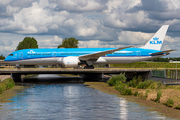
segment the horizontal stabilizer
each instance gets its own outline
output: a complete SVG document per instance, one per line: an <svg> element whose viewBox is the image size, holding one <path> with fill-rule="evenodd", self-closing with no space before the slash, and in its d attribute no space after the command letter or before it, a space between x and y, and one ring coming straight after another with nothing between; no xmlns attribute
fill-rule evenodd
<svg viewBox="0 0 180 120"><path fill-rule="evenodd" d="M158 55L166 54L166 55L170 53L168 52L177 51L175 50L165 50L167 51L163 51L154 53L148 53L153 56Z"/></svg>
<svg viewBox="0 0 180 120"><path fill-rule="evenodd" d="M107 54L110 54L116 51L128 48L131 48L133 46L127 46L129 47L125 47L114 49L112 49L110 50L97 52L90 54L79 56L79 59L82 60L96 59L96 61L99 57L104 56Z"/></svg>

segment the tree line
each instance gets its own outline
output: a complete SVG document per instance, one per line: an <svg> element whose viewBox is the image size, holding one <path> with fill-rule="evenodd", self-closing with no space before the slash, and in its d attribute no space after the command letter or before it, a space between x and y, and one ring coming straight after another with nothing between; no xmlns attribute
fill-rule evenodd
<svg viewBox="0 0 180 120"><path fill-rule="evenodd" d="M180 57L171 58L169 57L167 58L158 58L150 60L148 61L157 62L169 62L170 60L175 61L180 61Z"/></svg>
<svg viewBox="0 0 180 120"><path fill-rule="evenodd" d="M5 59L5 55L4 57L1 53L0 60L4 60Z"/></svg>
<svg viewBox="0 0 180 120"><path fill-rule="evenodd" d="M19 42L18 46L17 46L16 50L26 49L33 48L38 48L37 40L36 39L32 37L33 38L29 37L26 37L22 40L24 41ZM78 39L71 37L72 38L67 38L63 39L62 44L61 44L56 48L78 48Z"/></svg>

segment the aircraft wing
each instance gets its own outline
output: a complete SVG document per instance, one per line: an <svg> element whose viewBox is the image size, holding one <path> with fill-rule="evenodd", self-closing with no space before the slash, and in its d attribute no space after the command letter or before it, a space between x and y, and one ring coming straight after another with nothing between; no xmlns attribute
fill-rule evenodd
<svg viewBox="0 0 180 120"><path fill-rule="evenodd" d="M175 50L165 50L167 51L163 51L154 53L148 53L152 56L164 54L166 54L166 55L170 53L168 52L177 51Z"/></svg>
<svg viewBox="0 0 180 120"><path fill-rule="evenodd" d="M127 47L119 48L110 50L97 52L90 54L79 56L79 59L82 60L96 59L97 59L102 56L105 56L106 54L110 54L116 51L128 48L132 47L133 46L129 46Z"/></svg>

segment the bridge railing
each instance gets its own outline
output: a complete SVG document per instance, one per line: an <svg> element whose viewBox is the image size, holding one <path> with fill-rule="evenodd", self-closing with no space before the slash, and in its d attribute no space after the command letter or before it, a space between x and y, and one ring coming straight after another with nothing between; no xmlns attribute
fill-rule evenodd
<svg viewBox="0 0 180 120"><path fill-rule="evenodd" d="M180 70L178 69L155 69L151 71L152 78L153 77L159 77L163 78L176 79L180 79Z"/></svg>

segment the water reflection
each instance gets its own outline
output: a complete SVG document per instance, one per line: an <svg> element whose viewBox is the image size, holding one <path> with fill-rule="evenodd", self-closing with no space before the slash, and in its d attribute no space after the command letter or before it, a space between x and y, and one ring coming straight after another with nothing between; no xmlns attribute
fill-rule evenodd
<svg viewBox="0 0 180 120"><path fill-rule="evenodd" d="M127 113L128 115L127 111L128 113L127 106L127 101L123 98L119 100L120 105L119 103L120 108L119 106L120 110L120 114L119 118L124 119L122 120L127 120Z"/></svg>
<svg viewBox="0 0 180 120"><path fill-rule="evenodd" d="M57 74L39 74L34 76L28 77L24 77L22 80L22 81L28 83L26 82L30 83L28 82L33 83L42 83L46 82L51 83L80 83L84 82L82 77L81 77L77 75L71 75L69 76Z"/></svg>
<svg viewBox="0 0 180 120"><path fill-rule="evenodd" d="M13 102L7 103L1 103L2 107L0 107L0 120L5 120L10 119L17 120L21 119L30 120L34 119L57 120L62 119L62 120L66 119L79 120L89 119L104 120L114 119L127 120L131 120L158 119L156 120L169 119L162 116L157 113L158 112L153 112L147 111L147 108L139 105L135 103L126 101L126 99L103 93L103 92L87 87L82 84L58 84L60 83L52 84L37 84L31 83L32 87L28 88L22 93L20 93L12 98Z"/></svg>

